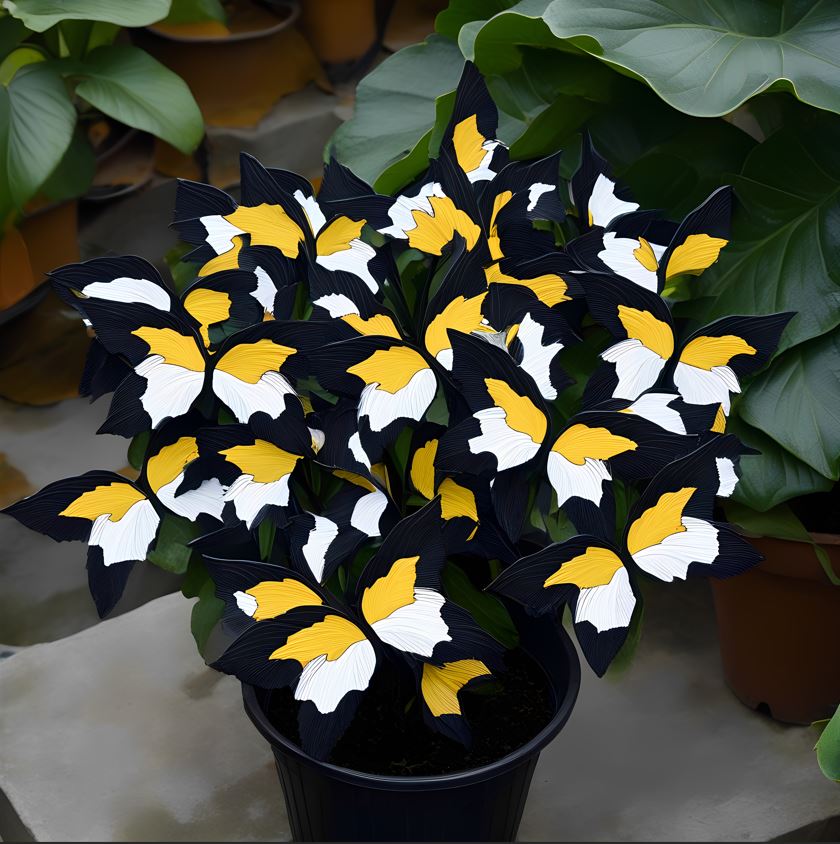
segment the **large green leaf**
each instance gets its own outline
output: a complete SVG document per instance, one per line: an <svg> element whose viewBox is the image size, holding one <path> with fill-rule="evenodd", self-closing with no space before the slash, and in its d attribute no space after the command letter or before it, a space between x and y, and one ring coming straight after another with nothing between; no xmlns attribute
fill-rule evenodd
<svg viewBox="0 0 840 844"><path fill-rule="evenodd" d="M552 4L550 0L521 0L509 9L495 15L488 20L475 20L464 25L458 36L458 44L465 56L474 61L484 73L506 73L516 69L521 64L521 52L518 45L541 47L563 48L567 46L552 33L544 17Z"/></svg>
<svg viewBox="0 0 840 844"><path fill-rule="evenodd" d="M61 160L72 140L76 119L76 112L67 94L64 82L49 62L30 64L19 70L7 87L0 86L0 181L0 204L6 210L14 204L20 209L37 191Z"/></svg>
<svg viewBox="0 0 840 844"><path fill-rule="evenodd" d="M444 568L443 579L447 597L470 613L478 624L507 648L515 648L519 641L518 632L505 606L496 596L478 589L461 567L449 562Z"/></svg>
<svg viewBox="0 0 840 844"><path fill-rule="evenodd" d="M435 119L437 97L452 91L456 86L463 67L463 57L454 42L438 36L431 36L426 42L403 49L387 59L360 82L357 89L355 115L334 134L331 144L337 157L363 179L374 182L382 172L410 154L418 144L422 144L419 157L422 162L416 172L424 168L427 158L428 136Z"/></svg>
<svg viewBox="0 0 840 844"><path fill-rule="evenodd" d="M834 781L840 782L840 707L825 726L815 746L819 766L825 776Z"/></svg>
<svg viewBox="0 0 840 844"><path fill-rule="evenodd" d="M75 69L82 78L76 88L77 94L106 114L130 126L152 133L185 153L190 153L197 147L204 133L204 125L200 111L186 83L175 74L142 50L129 45L117 44L94 49Z"/></svg>
<svg viewBox="0 0 840 844"><path fill-rule="evenodd" d="M484 20L515 5L515 0L450 0L448 7L439 13L435 21L435 31L456 41L460 31L465 24L477 20Z"/></svg>
<svg viewBox="0 0 840 844"><path fill-rule="evenodd" d="M77 129L70 145L58 165L41 187L41 192L52 201L62 201L79 197L85 194L90 187L96 168L95 157L90 143L81 130Z"/></svg>
<svg viewBox="0 0 840 844"><path fill-rule="evenodd" d="M208 576L198 592L198 600L193 606L191 613L191 631L199 651L203 655L210 633L221 618L224 610L224 602L216 596L214 582Z"/></svg>
<svg viewBox="0 0 840 844"><path fill-rule="evenodd" d="M162 569L177 574L182 574L186 572L192 555L192 550L188 544L199 535L200 531L197 524L172 513L167 513L163 518L159 531L156 546L148 555L147 560Z"/></svg>
<svg viewBox="0 0 840 844"><path fill-rule="evenodd" d="M831 333L793 348L775 360L772 366L753 381L738 405L738 412L748 423L764 432L801 460L826 477L836 480L840 477L840 329Z"/></svg>
<svg viewBox="0 0 840 844"><path fill-rule="evenodd" d="M741 3L730 0L612 0L608 5L599 0L553 0L544 11L544 22L555 36L568 40L615 66L645 79L666 102L685 113L701 116L718 116L731 112L749 98L769 88L787 90L808 104L840 113L840 65L837 61L838 11L836 0L755 0Z"/></svg>
<svg viewBox="0 0 840 844"><path fill-rule="evenodd" d="M794 498L814 492L825 492L833 488L834 482L797 458L772 439L733 415L727 425L727 431L734 433L747 445L758 450L760 454L743 456L740 461L741 477L733 495L733 500L756 511L765 511Z"/></svg>
<svg viewBox="0 0 840 844"><path fill-rule="evenodd" d="M13 16L21 20L31 31L42 32L63 20L87 20L107 22L128 27L146 26L167 16L170 6L170 0L123 0L119 2L112 0L4 0L3 7Z"/></svg>
<svg viewBox="0 0 840 844"><path fill-rule="evenodd" d="M722 251L720 261L695 282L697 292L711 297L707 317L714 318L735 313L764 314L787 309L799 312L782 337L780 350L823 334L840 324L840 161L836 155L840 144L840 117L810 112L797 114L797 123L783 129L752 150L734 187L739 201L734 217L731 243Z"/></svg>
<svg viewBox="0 0 840 844"><path fill-rule="evenodd" d="M221 0L172 0L170 12L166 19L166 24L178 24L202 22L214 20L222 23L226 23L226 14Z"/></svg>

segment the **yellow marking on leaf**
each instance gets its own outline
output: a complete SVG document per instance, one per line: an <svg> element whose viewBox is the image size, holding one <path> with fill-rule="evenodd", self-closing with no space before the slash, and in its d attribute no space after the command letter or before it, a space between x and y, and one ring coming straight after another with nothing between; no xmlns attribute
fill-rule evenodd
<svg viewBox="0 0 840 844"><path fill-rule="evenodd" d="M580 423L571 426L560 435L552 446L552 451L557 452L571 462L577 465L584 465L586 458L601 460L607 460L617 455L636 450L638 444L629 438L614 434L604 427L590 427Z"/></svg>
<svg viewBox="0 0 840 844"><path fill-rule="evenodd" d="M209 326L225 321L230 317L231 301L227 293L219 291L199 288L189 293L184 300L185 309L200 323L200 334L206 348L210 346L209 331Z"/></svg>
<svg viewBox="0 0 840 844"><path fill-rule="evenodd" d="M416 566L420 559L419 555L397 559L393 564L387 574L379 578L370 586L365 588L362 597L362 612L368 623L372 624L386 618L401 607L408 606L414 602L414 591L416 579Z"/></svg>
<svg viewBox="0 0 840 844"><path fill-rule="evenodd" d="M263 581L244 591L256 600L256 610L252 617L257 621L275 618L284 614L295 608L307 606L321 606L323 602L319 595L305 585L291 578L287 578L276 581Z"/></svg>
<svg viewBox="0 0 840 844"><path fill-rule="evenodd" d="M165 446L156 454L148 458L146 465L146 476L151 489L156 493L163 487L175 480L183 471L187 465L198 457L198 451L196 437L185 436L179 438L176 442Z"/></svg>
<svg viewBox="0 0 840 844"><path fill-rule="evenodd" d="M334 661L340 658L348 648L366 638L361 629L350 621L338 615L328 615L325 619L290 635L284 645L269 654L269 660L295 659L304 667L313 660L321 656L326 656L327 661Z"/></svg>
<svg viewBox="0 0 840 844"><path fill-rule="evenodd" d="M471 333L477 331L492 331L489 326L482 325L483 317L481 308L486 295L486 291L476 296L468 298L458 296L445 306L441 313L437 314L426 329L424 340L426 348L435 357L442 351L451 348L451 342L447 333L448 329L456 329L464 333Z"/></svg>
<svg viewBox="0 0 840 844"><path fill-rule="evenodd" d="M714 421L710 430L717 433L725 433L727 420L723 405L719 405Z"/></svg>
<svg viewBox="0 0 840 844"><path fill-rule="evenodd" d="M643 237L638 238L640 246L633 250L634 257L645 269L651 272L656 272L658 264L655 254L649 242Z"/></svg>
<svg viewBox="0 0 840 844"><path fill-rule="evenodd" d="M316 243L316 251L319 256L328 256L340 251L345 251L351 248L350 241L359 238L363 227L367 221L363 219L357 221L345 216L340 216L332 221L319 233Z"/></svg>
<svg viewBox="0 0 840 844"><path fill-rule="evenodd" d="M680 354L680 362L686 364L709 371L714 367L728 365L731 359L738 355L755 355L757 350L740 337L735 335L724 335L715 337L701 336L690 341Z"/></svg>
<svg viewBox="0 0 840 844"><path fill-rule="evenodd" d="M550 273L528 278L519 279L502 272L499 264L497 261L485 269L485 276L488 283L508 284L519 285L532 291L540 301L550 307L565 301L570 301L572 297L567 295L568 286L565 280L559 275Z"/></svg>
<svg viewBox="0 0 840 844"><path fill-rule="evenodd" d="M435 495L435 472L434 463L439 442L437 439L431 439L417 449L413 454L410 471L411 482L417 491L425 498L431 500Z"/></svg>
<svg viewBox="0 0 840 844"><path fill-rule="evenodd" d="M666 271L666 280L682 274L700 275L707 268L716 261L722 248L727 245L728 240L710 236L706 234L693 234L686 237L685 241L673 250L667 264Z"/></svg>
<svg viewBox="0 0 840 844"><path fill-rule="evenodd" d="M370 336L383 336L401 339L401 335L394 322L390 316L383 314L377 314L366 319L357 314L348 314L340 318L361 335Z"/></svg>
<svg viewBox="0 0 840 844"><path fill-rule="evenodd" d="M641 310L623 305L618 305L618 316L630 339L637 339L646 347L657 354L665 360L670 358L674 350L674 339L671 327L665 322L656 318L648 310Z"/></svg>
<svg viewBox="0 0 840 844"><path fill-rule="evenodd" d="M453 143L458 164L465 173L469 173L478 168L485 157L486 153L482 146L486 139L477 128L477 116L473 114L458 123L453 132Z"/></svg>
<svg viewBox="0 0 840 844"><path fill-rule="evenodd" d="M333 475L339 478L346 480L371 492L375 492L377 487L368 479L360 475L346 470L338 469L333 469Z"/></svg>
<svg viewBox="0 0 840 844"><path fill-rule="evenodd" d="M216 369L227 373L246 383L256 384L265 373L279 370L285 363L287 359L296 353L296 349L272 341L266 338L262 338L252 343L244 343L234 346L221 357L216 364Z"/></svg>
<svg viewBox="0 0 840 844"><path fill-rule="evenodd" d="M459 484L451 478L445 478L439 486L438 491L441 497L441 513L444 520L448 520L460 517L467 517L477 524L479 520L476 501L474 494L471 490ZM468 538L472 539L477 527Z"/></svg>
<svg viewBox="0 0 840 844"><path fill-rule="evenodd" d="M664 493L653 506L644 511L639 518L632 523L628 533L627 546L631 555L659 543L669 536L686 530L681 521L683 510L696 490L696 487L685 487L675 492Z"/></svg>
<svg viewBox="0 0 840 844"><path fill-rule="evenodd" d="M623 565L619 557L611 550L604 548L593 546L586 549L585 552L566 561L552 574L545 580L543 587L549 587L557 585L570 584L582 589L600 586L608 584L614 575Z"/></svg>
<svg viewBox="0 0 840 844"><path fill-rule="evenodd" d="M149 355L160 355L167 364L178 366L196 372L203 372L205 368L205 360L193 336L184 335L170 328L158 328L142 326L131 332L149 345Z"/></svg>
<svg viewBox="0 0 840 844"><path fill-rule="evenodd" d="M480 227L463 210L456 208L451 198L432 196L428 198L433 211L431 215L420 209L414 209L411 213L416 227L407 232L409 245L429 254L440 255L443 248L451 242L456 232L465 238L467 250L472 250L481 235Z"/></svg>
<svg viewBox="0 0 840 844"><path fill-rule="evenodd" d="M498 232L498 228L496 218L505 205L512 199L513 193L509 190L501 192L494 197L494 199L487 239L491 257L495 262L504 257Z"/></svg>
<svg viewBox="0 0 840 844"><path fill-rule="evenodd" d="M545 437L547 429L547 421L545 416L527 396L521 396L513 390L507 382L498 379L486 378L485 385L495 405L505 411L507 425L512 429L528 435L535 443L540 444Z"/></svg>
<svg viewBox="0 0 840 844"><path fill-rule="evenodd" d="M298 257L300 243L304 242L304 233L294 220L278 205L263 203L257 206L240 206L232 213L223 218L250 235L250 246L268 246L276 248L287 257L293 259Z"/></svg>
<svg viewBox="0 0 840 844"><path fill-rule="evenodd" d="M421 691L424 700L434 718L446 715L461 715L461 710L457 695L464 686L477 677L488 676L492 673L482 661L473 659L464 659L446 663L439 667L428 663L424 664L421 685Z"/></svg>
<svg viewBox="0 0 840 844"><path fill-rule="evenodd" d="M232 238L233 247L229 250L211 259L202 266L198 273L199 277L205 277L214 273L239 268L239 255L244 242L244 237L240 235Z"/></svg>
<svg viewBox="0 0 840 844"><path fill-rule="evenodd" d="M68 504L66 508L59 513L60 516L88 519L92 522L104 514L109 514L109 521L118 522L132 506L141 501L146 500L146 496L130 484L116 481L109 484L98 486L91 490L85 492L76 499Z"/></svg>
<svg viewBox="0 0 840 844"><path fill-rule="evenodd" d="M238 467L243 474L251 475L256 482L263 483L275 482L289 475L293 470L297 462L302 459L302 455L295 455L264 440L258 439L251 445L237 445L220 451L227 461Z"/></svg>
<svg viewBox="0 0 840 844"><path fill-rule="evenodd" d="M379 389L394 394L406 386L417 372L428 368L428 364L420 354L407 346L396 345L386 349L379 349L367 358L348 368L347 372L360 378L366 384L379 384Z"/></svg>

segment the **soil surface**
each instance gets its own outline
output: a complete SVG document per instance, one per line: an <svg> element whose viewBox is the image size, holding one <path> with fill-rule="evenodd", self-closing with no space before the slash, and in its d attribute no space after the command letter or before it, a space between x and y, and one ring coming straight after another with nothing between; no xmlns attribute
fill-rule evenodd
<svg viewBox="0 0 840 844"><path fill-rule="evenodd" d="M345 734L338 742L328 761L339 766L369 773L394 776L425 776L447 774L483 766L499 759L525 744L547 724L553 715L552 694L545 673L523 650L516 650L505 654L506 670L489 683L462 691L458 698L472 731L472 746L467 748L429 729L424 723L416 700L406 710L407 696L395 698L384 671L375 678ZM298 704L288 688L274 691L270 699L268 715L273 724L290 740L298 742L297 715Z"/></svg>

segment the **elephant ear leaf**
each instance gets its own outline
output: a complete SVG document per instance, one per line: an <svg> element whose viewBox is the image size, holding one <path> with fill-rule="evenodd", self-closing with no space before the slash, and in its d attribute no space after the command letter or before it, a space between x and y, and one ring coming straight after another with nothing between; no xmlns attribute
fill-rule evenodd
<svg viewBox="0 0 840 844"><path fill-rule="evenodd" d="M542 18L552 34L646 81L672 107L700 118L725 115L764 90L786 90L807 104L829 111L840 112L840 67L836 62L836 8L832 0L817 0L807 4L779 3L772 20L764 4L720 4L698 3L687 0L650 0L641 5L635 0L614 0L607 9L600 0L555 0L546 6Z"/></svg>
<svg viewBox="0 0 840 844"><path fill-rule="evenodd" d="M374 185L378 191L388 193L407 183L427 166L430 140L437 113L437 99L455 90L464 65L464 59L455 43L439 36L431 36L427 41L404 49L390 57L361 81L357 88L355 116L338 129L332 139L331 150L339 160L361 178Z"/></svg>
<svg viewBox="0 0 840 844"><path fill-rule="evenodd" d="M10 15L22 21L27 28L35 32L43 32L61 21L74 20L97 21L128 27L146 26L166 17L170 10L171 0L143 0L139 2L116 3L111 0L8 0L3 5Z"/></svg>
<svg viewBox="0 0 840 844"><path fill-rule="evenodd" d="M7 86L0 85L0 211L7 212L11 206L22 207L37 191L60 162L72 141L76 119L76 113L61 77L45 61L26 66L18 71Z"/></svg>
<svg viewBox="0 0 840 844"><path fill-rule="evenodd" d="M120 44L98 47L85 57L78 69L82 79L76 87L76 93L104 113L132 127L149 132L171 144L185 154L191 153L198 145L204 135L204 125L201 113L186 83L179 77L142 50L133 46Z"/></svg>

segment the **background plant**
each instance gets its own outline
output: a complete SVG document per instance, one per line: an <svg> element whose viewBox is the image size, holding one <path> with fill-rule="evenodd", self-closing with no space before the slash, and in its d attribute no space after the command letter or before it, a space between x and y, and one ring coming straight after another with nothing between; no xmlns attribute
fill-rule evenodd
<svg viewBox="0 0 840 844"><path fill-rule="evenodd" d="M577 166L580 130L588 128L596 144L644 207L658 207L674 218L691 209L718 184L732 183L737 197L731 245L701 278L669 291L679 314L697 325L721 315L798 311L779 348L775 365L748 384L734 405L730 429L762 453L742 460L743 476L731 515L748 528L807 540L807 533L784 502L809 493L830 491L840 474L840 279L838 275L840 166L834 154L840 137L840 72L832 58L836 37L836 9L831 2L762 4L696 4L686 0L598 3L591 0L453 1L437 18L436 35L391 57L360 83L355 117L336 132L332 146L340 158L383 191L393 191L418 174L437 147L463 60L471 58L485 75L500 110L500 135L516 159L564 149L561 168L566 176Z"/></svg>
<svg viewBox="0 0 840 844"><path fill-rule="evenodd" d="M54 201L82 195L90 184L94 167L93 151L79 124L79 118L100 112L128 126L152 133L187 154L196 148L204 133L202 116L185 82L143 51L118 37L122 27L145 26L168 16L172 0L140 0L130 3L112 3L101 0L68 0L59 3L46 0L5 0L0 11L0 220L7 224L39 193Z"/></svg>

